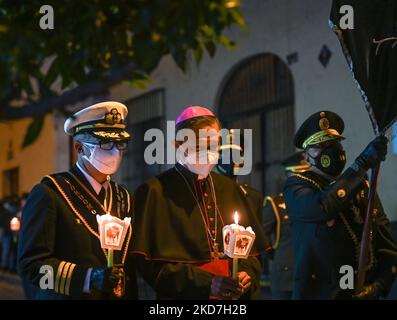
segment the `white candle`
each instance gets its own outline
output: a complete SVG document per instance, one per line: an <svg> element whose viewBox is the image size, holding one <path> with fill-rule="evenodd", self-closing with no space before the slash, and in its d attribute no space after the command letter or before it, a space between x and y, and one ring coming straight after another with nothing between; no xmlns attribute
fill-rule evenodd
<svg viewBox="0 0 397 320"><path fill-rule="evenodd" d="M232 226L234 235L235 234L238 233L239 229L240 229L239 226L238 221L239 223L239 216L237 211L235 211L234 218L234 222L235 222L233 226ZM237 278L238 268L238 258L234 257L233 260L232 276L233 278Z"/></svg>

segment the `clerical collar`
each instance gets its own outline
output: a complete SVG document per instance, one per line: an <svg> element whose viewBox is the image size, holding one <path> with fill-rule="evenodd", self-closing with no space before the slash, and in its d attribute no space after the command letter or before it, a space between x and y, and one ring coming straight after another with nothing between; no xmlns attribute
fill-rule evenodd
<svg viewBox="0 0 397 320"><path fill-rule="evenodd" d="M109 180L107 180L102 184L100 183L96 180L83 168L82 167L77 161L76 164L78 168L83 174L94 190L98 195L100 192L102 187L104 187L106 191L109 184Z"/></svg>
<svg viewBox="0 0 397 320"><path fill-rule="evenodd" d="M179 162L177 162L176 166L175 164L176 169L180 171L185 177L191 181L195 181L197 182L201 181L203 182L207 180L207 178L202 179L198 179L199 176L196 173L192 172L181 163Z"/></svg>

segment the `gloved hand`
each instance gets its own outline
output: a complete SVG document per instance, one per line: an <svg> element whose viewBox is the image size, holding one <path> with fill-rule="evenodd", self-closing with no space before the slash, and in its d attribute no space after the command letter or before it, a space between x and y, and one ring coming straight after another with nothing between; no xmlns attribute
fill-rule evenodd
<svg viewBox="0 0 397 320"><path fill-rule="evenodd" d="M357 299L363 300L376 299L380 296L383 290L383 286L378 282L375 281L375 282L369 285L365 286L364 287L361 292L355 295L354 297Z"/></svg>
<svg viewBox="0 0 397 320"><path fill-rule="evenodd" d="M384 136L379 136L369 143L363 152L356 158L355 163L361 168L366 170L375 168L378 163L385 160L387 152L387 147L388 139Z"/></svg>
<svg viewBox="0 0 397 320"><path fill-rule="evenodd" d="M113 267L101 268L93 268L91 272L90 283L90 288L97 291L105 293L113 293L114 288L117 286L120 277L124 277L124 271L122 265L114 265Z"/></svg>

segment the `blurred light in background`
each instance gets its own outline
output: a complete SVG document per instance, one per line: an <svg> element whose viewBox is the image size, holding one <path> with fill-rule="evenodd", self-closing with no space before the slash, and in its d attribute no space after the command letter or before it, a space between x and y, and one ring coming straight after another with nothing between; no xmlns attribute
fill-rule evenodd
<svg viewBox="0 0 397 320"><path fill-rule="evenodd" d="M229 1L225 2L225 7L228 8L234 8L240 6L240 2L238 1Z"/></svg>

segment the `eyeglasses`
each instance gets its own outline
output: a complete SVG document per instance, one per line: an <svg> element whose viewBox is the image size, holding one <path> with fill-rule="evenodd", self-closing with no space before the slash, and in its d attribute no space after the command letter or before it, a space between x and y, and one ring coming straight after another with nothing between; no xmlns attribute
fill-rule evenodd
<svg viewBox="0 0 397 320"><path fill-rule="evenodd" d="M115 146L119 151L127 150L126 149L128 146L128 142L124 141L112 141L108 142L100 141L96 143L86 143L94 146L95 145L99 145L100 149L110 151L108 150L112 150Z"/></svg>
<svg viewBox="0 0 397 320"><path fill-rule="evenodd" d="M122 141L115 141L107 142L99 141L99 147L103 150L112 150L115 146L118 150L122 151L127 149L126 148L128 147L128 142Z"/></svg>

